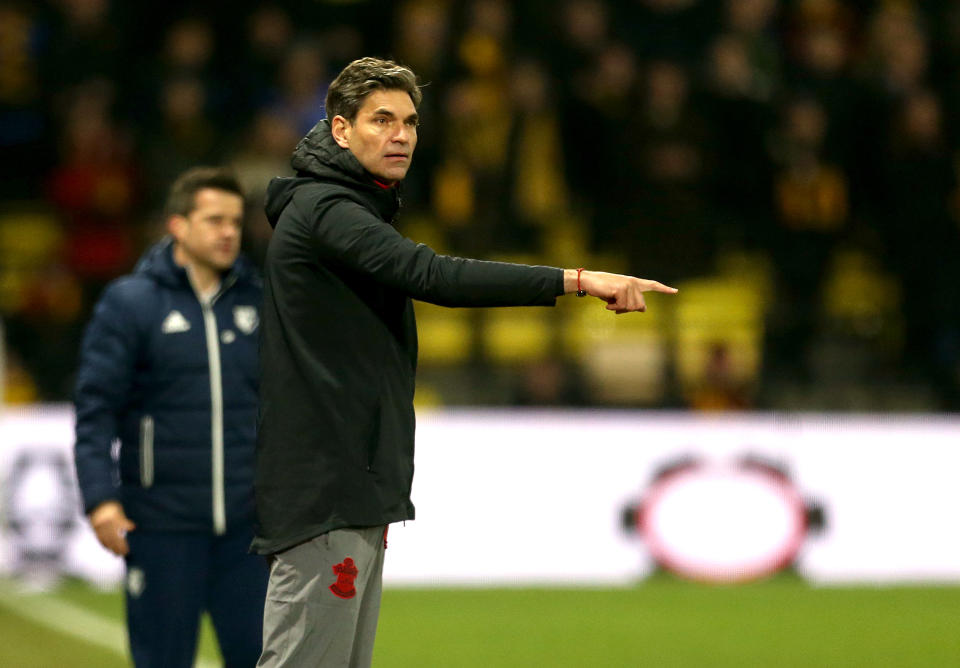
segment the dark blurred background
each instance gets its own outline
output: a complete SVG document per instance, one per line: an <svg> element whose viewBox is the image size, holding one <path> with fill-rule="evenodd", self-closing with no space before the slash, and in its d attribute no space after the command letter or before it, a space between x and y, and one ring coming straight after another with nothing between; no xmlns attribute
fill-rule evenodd
<svg viewBox="0 0 960 668"><path fill-rule="evenodd" d="M288 157L297 140L322 116L326 86L343 65L364 54L394 58L412 67L425 85L420 142L403 193L401 231L443 253L628 272L681 287L677 298L652 298L646 315L610 317L595 300L564 299L558 309L450 310L418 304L422 343L420 405L620 406L806 410L937 411L960 409L960 318L958 246L960 3L943 1L784 0L354 1L122 2L118 0L0 1L0 312L6 335L6 400L11 403L68 400L82 326L105 283L132 269L141 251L164 233L161 208L165 191L176 174L195 164L231 164L251 195L245 249L260 262L271 233L260 209L268 179L289 172Z"/></svg>

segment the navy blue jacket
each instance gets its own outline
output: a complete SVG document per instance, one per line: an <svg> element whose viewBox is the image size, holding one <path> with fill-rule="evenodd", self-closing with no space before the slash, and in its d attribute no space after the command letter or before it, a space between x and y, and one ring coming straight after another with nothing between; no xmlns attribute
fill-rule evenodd
<svg viewBox="0 0 960 668"><path fill-rule="evenodd" d="M131 275L112 281L99 300L84 337L75 393L76 417L75 459L85 513L107 500L120 500L127 515L141 529L171 531L211 531L218 534L252 521L252 489L258 385L258 334L262 286L254 268L242 257L225 276L211 306L202 306L183 268L174 263L170 238L150 248ZM119 463L111 456L114 441L119 440Z"/></svg>

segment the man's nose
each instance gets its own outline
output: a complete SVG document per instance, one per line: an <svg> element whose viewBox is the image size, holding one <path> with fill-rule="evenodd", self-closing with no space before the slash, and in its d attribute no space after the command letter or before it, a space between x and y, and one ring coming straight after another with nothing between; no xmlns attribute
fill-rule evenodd
<svg viewBox="0 0 960 668"><path fill-rule="evenodd" d="M409 143L410 139L411 129L406 123L401 123L400 126L394 134L393 141L404 144Z"/></svg>

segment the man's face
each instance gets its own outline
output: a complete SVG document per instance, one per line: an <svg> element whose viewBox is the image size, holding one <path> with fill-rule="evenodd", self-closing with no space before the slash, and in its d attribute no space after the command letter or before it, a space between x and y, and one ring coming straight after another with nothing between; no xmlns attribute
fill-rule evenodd
<svg viewBox="0 0 960 668"><path fill-rule="evenodd" d="M204 188L197 191L194 197L195 206L187 216L175 216L171 219L170 228L173 235L185 254L194 262L219 272L224 272L231 268L238 256L240 247L244 200L235 193L212 188Z"/></svg>
<svg viewBox="0 0 960 668"><path fill-rule="evenodd" d="M340 147L350 150L366 170L383 183L392 184L404 178L409 168L417 141L418 114L409 94L401 90L373 90L365 99L352 124L341 116L336 116L331 122L334 137Z"/></svg>

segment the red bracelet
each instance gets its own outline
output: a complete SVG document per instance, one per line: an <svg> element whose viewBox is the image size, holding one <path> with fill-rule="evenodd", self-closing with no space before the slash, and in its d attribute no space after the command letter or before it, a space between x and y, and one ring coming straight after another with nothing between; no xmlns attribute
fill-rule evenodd
<svg viewBox="0 0 960 668"><path fill-rule="evenodd" d="M577 269L577 289L576 294L578 297L582 297L587 296L587 292L581 288L581 273L585 268L581 267Z"/></svg>

